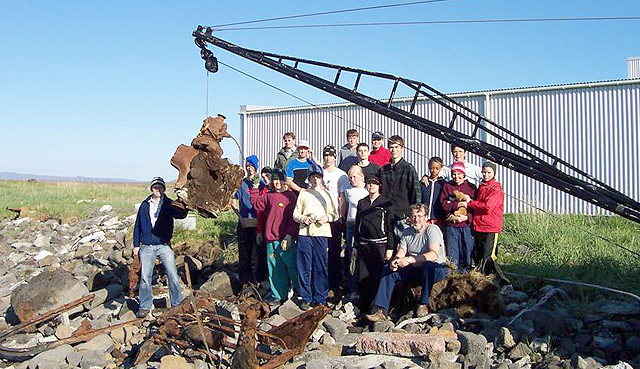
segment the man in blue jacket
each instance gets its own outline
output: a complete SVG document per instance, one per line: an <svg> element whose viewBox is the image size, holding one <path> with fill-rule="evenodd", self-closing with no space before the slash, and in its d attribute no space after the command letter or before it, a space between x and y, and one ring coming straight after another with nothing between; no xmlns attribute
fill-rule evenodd
<svg viewBox="0 0 640 369"><path fill-rule="evenodd" d="M140 304L137 317L141 318L146 316L151 309L153 299L151 286L156 257L160 258L167 274L171 305L176 306L181 302L182 298L175 260L175 256L170 244L173 232L173 219L184 219L188 212L172 205L173 201L165 195L166 187L164 180L160 177L154 177L151 182L150 187L152 194L143 201L139 208L135 224L133 237L134 257L139 256L141 268L141 275L139 287L139 300Z"/></svg>

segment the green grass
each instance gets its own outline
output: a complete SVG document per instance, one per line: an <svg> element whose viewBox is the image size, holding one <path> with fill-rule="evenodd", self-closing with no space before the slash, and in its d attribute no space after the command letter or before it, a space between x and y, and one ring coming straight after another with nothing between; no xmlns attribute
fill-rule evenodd
<svg viewBox="0 0 640 369"><path fill-rule="evenodd" d="M505 226L499 241L500 252L499 260L505 271L542 277L571 280L602 285L640 294L640 258L615 245L617 243L640 254L640 225L617 216L595 216L531 214L510 214L505 216ZM612 240L608 242L588 233L584 229Z"/></svg>
<svg viewBox="0 0 640 369"><path fill-rule="evenodd" d="M216 237L220 241L220 245L222 249L222 253L221 257L225 263L232 263L237 262L238 258L236 230L236 226L238 221L236 215L232 210L221 213L219 217L214 219L197 216L196 223L196 229L192 231L181 229L176 229L172 241L175 244L186 241L206 241Z"/></svg>

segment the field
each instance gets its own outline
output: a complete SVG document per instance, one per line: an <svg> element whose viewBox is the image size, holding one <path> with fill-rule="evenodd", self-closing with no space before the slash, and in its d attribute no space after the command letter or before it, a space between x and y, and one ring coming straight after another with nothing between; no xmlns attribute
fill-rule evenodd
<svg viewBox="0 0 640 369"><path fill-rule="evenodd" d="M593 235L601 235L640 254L640 225L616 216L560 216L541 214L510 214L505 216L505 227L499 241L500 252L499 260L506 272L592 283L640 294L640 258L607 241ZM21 207L24 211L23 215L38 219L57 219L68 222L90 216L103 204L113 205L115 212L126 216L134 213L134 206L149 194L146 184L59 183L49 182L0 181L0 218L12 217L13 213L6 211L5 207ZM234 241L236 218L232 212L225 212L217 219L198 218L196 231L176 231L174 242L218 237L226 247L223 254L226 259L231 261L237 257ZM170 189L169 196L174 196Z"/></svg>

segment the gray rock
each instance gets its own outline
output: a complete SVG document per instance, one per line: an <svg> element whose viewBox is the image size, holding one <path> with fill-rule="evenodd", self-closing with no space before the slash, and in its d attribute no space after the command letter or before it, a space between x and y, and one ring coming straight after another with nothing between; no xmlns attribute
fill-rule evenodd
<svg viewBox="0 0 640 369"><path fill-rule="evenodd" d="M314 360L324 360L328 359L328 355L325 353L319 350L314 350L310 351L306 351L301 354L296 356L293 358L293 362L299 362L308 363Z"/></svg>
<svg viewBox="0 0 640 369"><path fill-rule="evenodd" d="M123 286L120 284L112 284L104 288L93 292L95 296L93 300L85 304L87 309L92 309L103 304L113 300L123 295Z"/></svg>
<svg viewBox="0 0 640 369"><path fill-rule="evenodd" d="M625 362L624 362L621 361L616 364L612 365L603 366L603 369L633 369L633 366Z"/></svg>
<svg viewBox="0 0 640 369"><path fill-rule="evenodd" d="M446 350L455 354L457 354L460 352L461 348L461 342L457 340L451 340L447 342L446 343Z"/></svg>
<svg viewBox="0 0 640 369"><path fill-rule="evenodd" d="M78 367L80 366L80 362L82 358L82 353L76 351L72 351L69 355L66 356L66 360L69 365L69 367L74 368Z"/></svg>
<svg viewBox="0 0 640 369"><path fill-rule="evenodd" d="M331 316L330 316L325 319L323 323L323 327L334 337L339 337L347 334L348 332L346 323L339 319Z"/></svg>
<svg viewBox="0 0 640 369"><path fill-rule="evenodd" d="M34 242L34 246L39 247L47 247L50 245L51 237L52 236L47 236L40 234L36 237L36 238Z"/></svg>
<svg viewBox="0 0 640 369"><path fill-rule="evenodd" d="M111 352L114 347L114 342L108 334L102 334L95 337L89 341L81 344L75 348L79 351L91 351L96 350L104 352Z"/></svg>
<svg viewBox="0 0 640 369"><path fill-rule="evenodd" d="M605 331L594 334L593 339L593 343L594 347L610 352L618 352L622 351L623 340L621 336L608 332Z"/></svg>
<svg viewBox="0 0 640 369"><path fill-rule="evenodd" d="M389 320L383 320L385 321L381 321L373 323L372 327L372 331L375 332L388 332L392 330L395 326L393 322Z"/></svg>
<svg viewBox="0 0 640 369"><path fill-rule="evenodd" d="M529 297L525 292L515 290L506 296L505 295L505 300L508 302L518 302L518 303L526 301L530 298Z"/></svg>
<svg viewBox="0 0 640 369"><path fill-rule="evenodd" d="M82 352L82 357L80 361L80 367L83 369L89 369L92 367L105 367L109 364L110 360L108 360L104 351L98 350L91 350Z"/></svg>
<svg viewBox="0 0 640 369"><path fill-rule="evenodd" d="M608 329L613 331L626 332L630 332L633 330L632 326L628 323L624 321L603 320L601 323L603 328Z"/></svg>
<svg viewBox="0 0 640 369"><path fill-rule="evenodd" d="M496 348L499 348L503 350L507 350L516 345L516 343L509 329L505 327L501 327L495 340L495 344Z"/></svg>
<svg viewBox="0 0 640 369"><path fill-rule="evenodd" d="M510 316L510 315L514 315L521 310L520 305L520 304L516 302L508 303L505 309L505 313Z"/></svg>
<svg viewBox="0 0 640 369"><path fill-rule="evenodd" d="M483 354L484 350L487 343L487 339L483 336L470 332L462 331L458 331L458 339L461 344L461 353L465 355L474 354Z"/></svg>
<svg viewBox="0 0 640 369"><path fill-rule="evenodd" d="M491 359L485 355L481 354L471 354L465 356L464 365L463 363L463 368L487 369L489 369L492 363Z"/></svg>
<svg viewBox="0 0 640 369"><path fill-rule="evenodd" d="M525 343L521 342L511 349L508 355L508 357L512 360L518 360L524 357L529 355L532 351Z"/></svg>
<svg viewBox="0 0 640 369"><path fill-rule="evenodd" d="M279 315L288 320L296 317L301 314L302 314L303 311L291 300L286 300L278 309L278 315Z"/></svg>
<svg viewBox="0 0 640 369"><path fill-rule="evenodd" d="M347 369L370 368L399 369L417 369L421 367L411 360L407 358L403 358L383 355L365 355L363 356L352 356L316 359L308 362L305 367L307 369Z"/></svg>
<svg viewBox="0 0 640 369"><path fill-rule="evenodd" d="M93 253L93 249L91 246L87 245L80 245L76 250L74 254L74 257L78 258L82 258Z"/></svg>
<svg viewBox="0 0 640 369"><path fill-rule="evenodd" d="M215 273L210 277L208 281L203 284L200 289L208 292L215 298L223 299L234 295L231 278L225 271L220 271Z"/></svg>
<svg viewBox="0 0 640 369"><path fill-rule="evenodd" d="M96 267L90 264L82 263L78 263L73 270L73 275L77 276L81 276L88 277L98 269Z"/></svg>
<svg viewBox="0 0 640 369"><path fill-rule="evenodd" d="M27 366L28 368L33 369L37 368L42 369L48 369L61 368L63 363L64 363L65 357L74 351L72 346L68 345L62 345L53 349L43 352L37 355L28 361Z"/></svg>
<svg viewBox="0 0 640 369"><path fill-rule="evenodd" d="M640 303L635 302L635 303L616 301L606 303L596 308L596 312L598 312L610 315L640 315Z"/></svg>
<svg viewBox="0 0 640 369"><path fill-rule="evenodd" d="M405 324L404 328L407 332L408 333L421 333L422 331L422 329L418 324L414 323L410 323L406 325Z"/></svg>
<svg viewBox="0 0 640 369"><path fill-rule="evenodd" d="M11 305L21 322L25 322L35 316L78 299L89 293L86 286L66 272L59 270L55 271L46 271L33 278L27 285L22 285L15 289L11 297ZM71 311L71 313L78 311L83 307L79 307Z"/></svg>

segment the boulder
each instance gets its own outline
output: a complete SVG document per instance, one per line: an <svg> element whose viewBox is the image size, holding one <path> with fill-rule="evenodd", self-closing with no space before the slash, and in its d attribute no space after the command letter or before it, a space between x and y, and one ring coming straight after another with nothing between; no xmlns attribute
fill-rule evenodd
<svg viewBox="0 0 640 369"><path fill-rule="evenodd" d="M95 337L87 342L81 344L76 347L78 351L89 351L96 350L104 352L111 352L114 347L114 342L108 334L102 334Z"/></svg>
<svg viewBox="0 0 640 369"><path fill-rule="evenodd" d="M70 345L66 344L47 351L45 351L37 355L28 361L27 366L30 369L50 369L61 368L64 363L67 356L74 351Z"/></svg>
<svg viewBox="0 0 640 369"><path fill-rule="evenodd" d="M345 335L348 333L347 324L340 319L329 316L324 320L323 325L327 332L331 334L333 337L337 337Z"/></svg>
<svg viewBox="0 0 640 369"><path fill-rule="evenodd" d="M80 281L76 279L68 273L61 270L54 271L46 271L33 278L28 284L19 286L13 293L11 297L11 305L17 317L23 322L30 320L35 316L66 304L78 299L89 293L87 287ZM79 307L70 312L78 311L83 307Z"/></svg>
<svg viewBox="0 0 640 369"><path fill-rule="evenodd" d="M210 277L208 281L203 284L199 289L209 293L215 298L222 299L233 296L234 292L231 279L227 273L222 271L220 271L215 273Z"/></svg>
<svg viewBox="0 0 640 369"><path fill-rule="evenodd" d="M318 358L307 362L305 368L310 369L317 369L368 368L402 369L419 369L421 367L411 360L407 358L403 358L383 355L366 355L362 356L347 356L331 358Z"/></svg>
<svg viewBox="0 0 640 369"><path fill-rule="evenodd" d="M482 354L487 344L487 340L484 336L470 332L464 331L458 331L458 339L461 344L461 353L465 355L474 354Z"/></svg>
<svg viewBox="0 0 640 369"><path fill-rule="evenodd" d="M357 353L406 356L412 357L417 356L427 356L431 354L445 352L445 340L441 335L424 334L394 333L376 333L362 335L356 342L355 349Z"/></svg>

